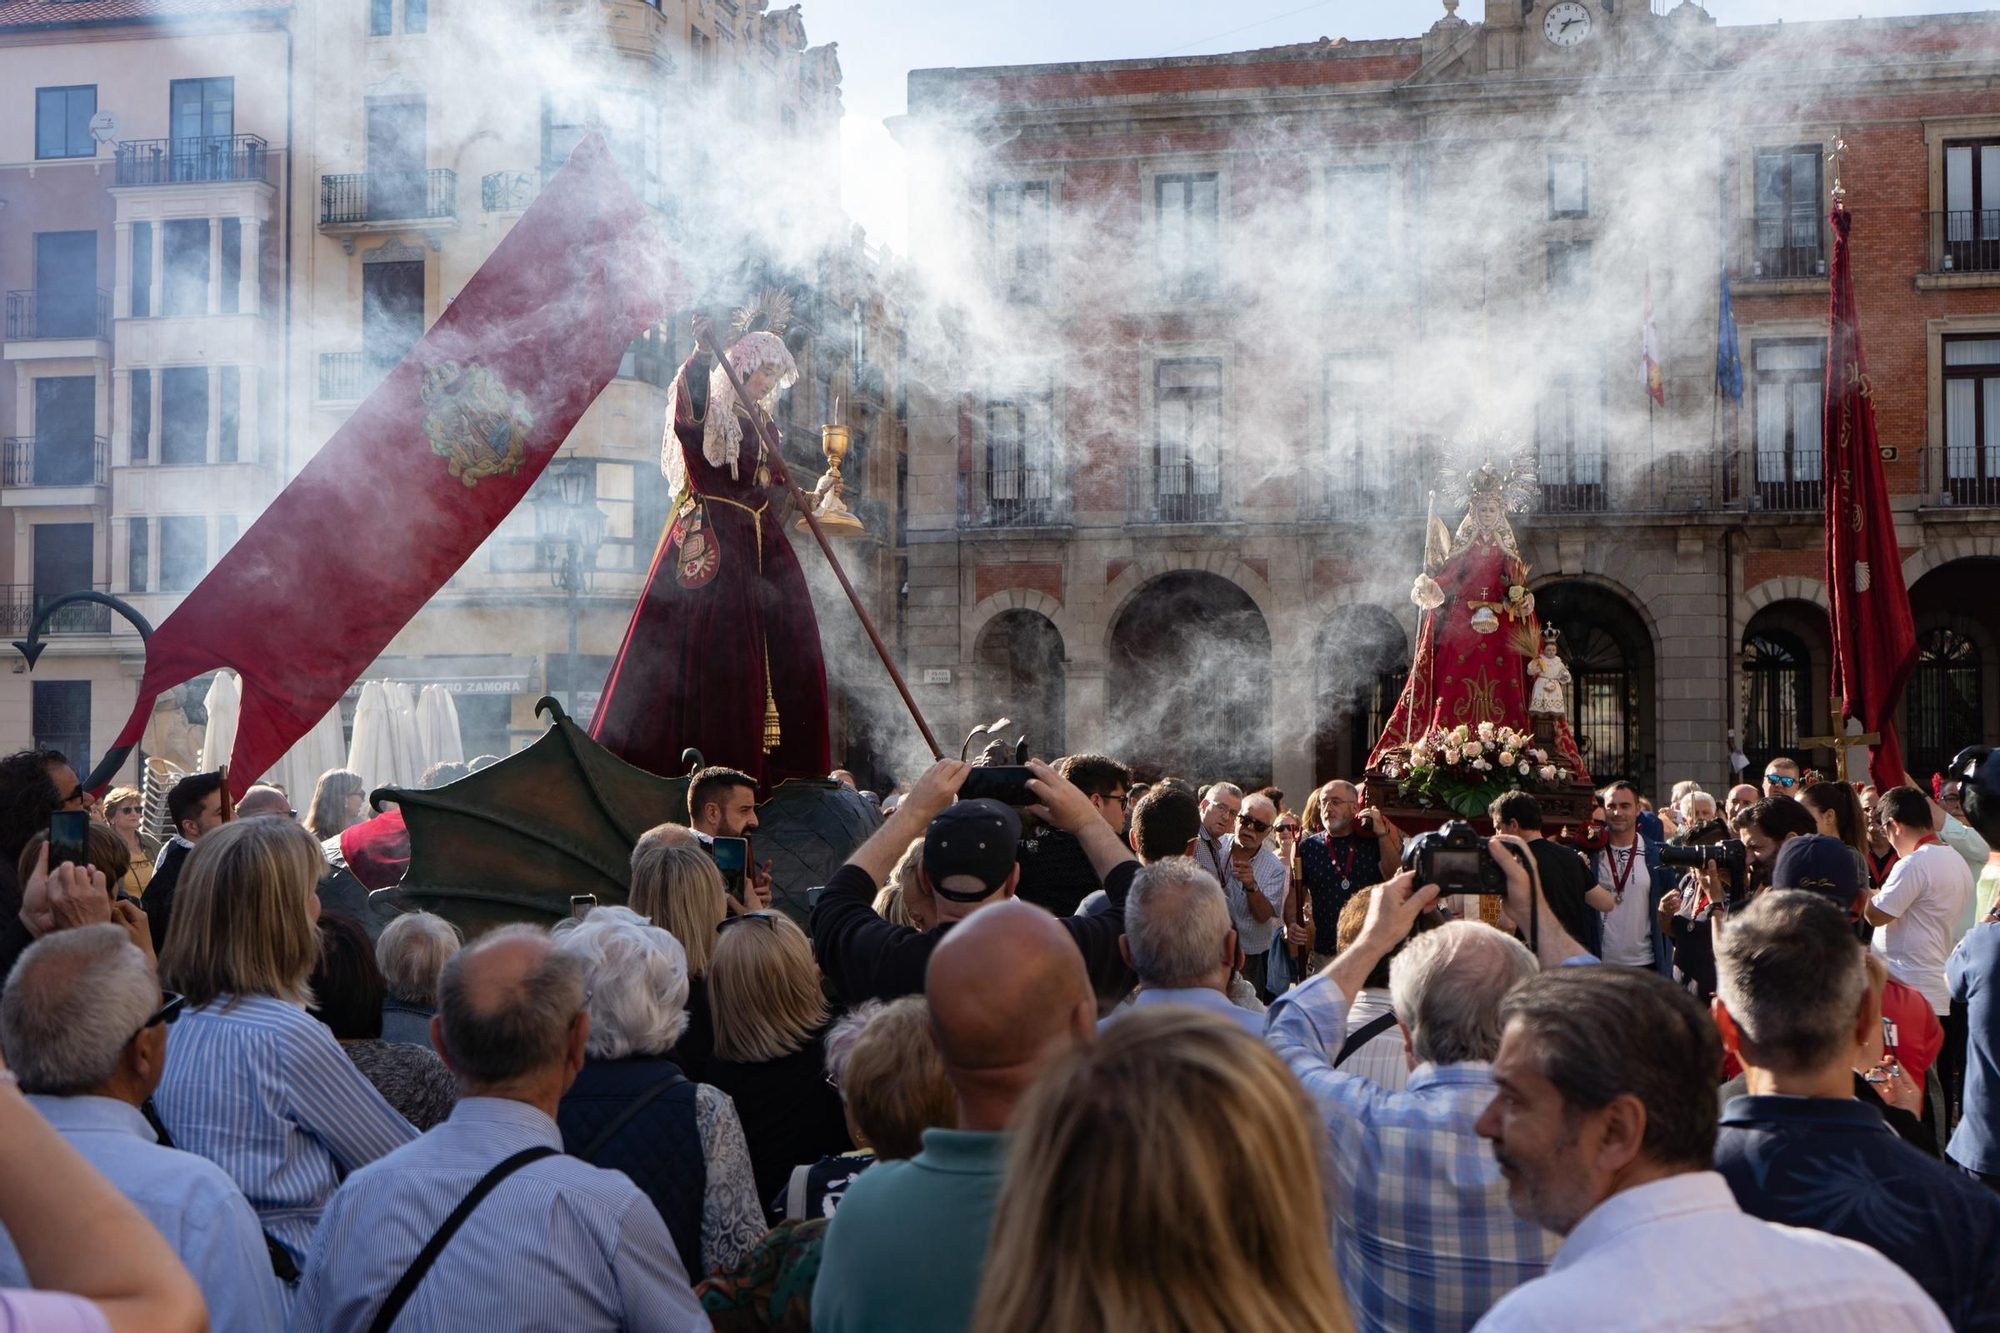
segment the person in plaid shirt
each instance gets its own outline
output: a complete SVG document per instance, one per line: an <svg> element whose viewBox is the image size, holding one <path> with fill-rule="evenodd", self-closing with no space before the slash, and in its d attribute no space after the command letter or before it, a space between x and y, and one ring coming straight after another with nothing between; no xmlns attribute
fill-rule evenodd
<svg viewBox="0 0 2000 1333"><path fill-rule="evenodd" d="M1375 890L1361 935L1320 974L1284 995L1271 1010L1265 1037L1319 1104L1333 1145L1338 1179L1334 1255L1361 1333L1416 1329L1462 1333L1504 1294L1545 1271L1560 1238L1512 1213L1505 1180L1473 1125L1495 1093L1490 1063L1500 1043L1500 1003L1509 990L1536 971L1537 957L1512 938L1478 922L1452 922L1410 941L1391 966L1391 995L1414 1069L1404 1091L1390 1091L1333 1063L1347 1036L1346 1013L1376 963L1398 944L1438 896L1437 885L1416 886L1414 872L1403 871ZM1592 960L1542 904L1539 916L1539 956L1544 967ZM1535 887L1526 868L1495 839L1490 847L1509 877L1509 916L1526 921Z"/></svg>

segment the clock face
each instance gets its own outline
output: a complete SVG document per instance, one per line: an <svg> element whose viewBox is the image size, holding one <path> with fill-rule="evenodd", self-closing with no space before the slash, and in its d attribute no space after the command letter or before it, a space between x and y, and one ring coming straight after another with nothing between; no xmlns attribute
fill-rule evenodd
<svg viewBox="0 0 2000 1333"><path fill-rule="evenodd" d="M1552 45L1561 48L1576 47L1585 41L1591 33L1592 21L1590 11L1578 0L1561 0L1547 11L1543 27L1545 39Z"/></svg>

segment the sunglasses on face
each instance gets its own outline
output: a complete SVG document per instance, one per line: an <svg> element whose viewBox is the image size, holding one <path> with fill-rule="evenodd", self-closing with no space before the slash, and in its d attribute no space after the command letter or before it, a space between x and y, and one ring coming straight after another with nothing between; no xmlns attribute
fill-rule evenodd
<svg viewBox="0 0 2000 1333"><path fill-rule="evenodd" d="M62 799L59 808L67 809L82 806L87 803L87 796L80 787Z"/></svg>
<svg viewBox="0 0 2000 1333"><path fill-rule="evenodd" d="M1237 823L1254 831L1261 833L1269 831L1271 824L1266 821L1259 820L1246 813L1239 813L1237 817Z"/></svg>
<svg viewBox="0 0 2000 1333"><path fill-rule="evenodd" d="M1786 788L1790 788L1797 783L1798 779L1794 777L1775 774L1765 774L1765 782Z"/></svg>
<svg viewBox="0 0 2000 1333"><path fill-rule="evenodd" d="M755 919L770 923L774 921L774 916L772 912L762 910L726 916L717 924L716 931L718 935L730 927L740 922Z"/></svg>
<svg viewBox="0 0 2000 1333"><path fill-rule="evenodd" d="M1130 808L1132 798L1129 793L1108 794L1097 799L1114 802L1125 808Z"/></svg>

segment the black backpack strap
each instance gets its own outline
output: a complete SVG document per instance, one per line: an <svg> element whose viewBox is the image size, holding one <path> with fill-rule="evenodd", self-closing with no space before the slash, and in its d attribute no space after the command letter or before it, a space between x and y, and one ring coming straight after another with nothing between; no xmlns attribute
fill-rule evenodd
<svg viewBox="0 0 2000 1333"><path fill-rule="evenodd" d="M1394 1026L1397 1020L1393 1012L1379 1015L1349 1035L1332 1062L1332 1067L1337 1068L1361 1048L1377 1036Z"/></svg>
<svg viewBox="0 0 2000 1333"><path fill-rule="evenodd" d="M593 1162L597 1154L646 1107L663 1094L689 1081L677 1071L659 1081L634 1098L590 1143L573 1155L586 1163Z"/></svg>
<svg viewBox="0 0 2000 1333"><path fill-rule="evenodd" d="M498 1163L481 1178L436 1231L391 1291L370 1326L370 1333L387 1333L414 1291L456 1232L484 1198L511 1174L537 1160L560 1154L558 1149L545 1145L539 1145L521 1151Z"/></svg>

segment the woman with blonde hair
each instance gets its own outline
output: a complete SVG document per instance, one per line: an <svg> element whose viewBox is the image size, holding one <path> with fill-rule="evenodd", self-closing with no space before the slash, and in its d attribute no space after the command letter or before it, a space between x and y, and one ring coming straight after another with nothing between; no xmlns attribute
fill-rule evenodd
<svg viewBox="0 0 2000 1333"><path fill-rule="evenodd" d="M102 818L123 841L131 857L128 868L116 887L136 898L142 897L146 886L150 882L162 844L159 839L143 829L144 818L142 793L136 788L121 786L112 789L105 797L102 806Z"/></svg>
<svg viewBox="0 0 2000 1333"><path fill-rule="evenodd" d="M366 800L366 785L359 773L346 769L332 769L321 775L316 784L310 808L303 825L315 840L322 842L341 833L362 819Z"/></svg>
<svg viewBox="0 0 2000 1333"><path fill-rule="evenodd" d="M1322 1133L1306 1094L1272 1051L1233 1024L1191 1008L1164 1006L1123 1016L1094 1043L1045 1075L1019 1109L973 1322L974 1333L1009 1333L1026 1328L1197 1333L1350 1333L1353 1326L1327 1241Z"/></svg>
<svg viewBox="0 0 2000 1333"><path fill-rule="evenodd" d="M313 999L309 983L319 952L317 883L327 866L314 838L288 819L254 818L225 824L201 837L182 872L160 962L161 984L185 996L187 1005L170 1043L154 1104L176 1147L210 1158L237 1182L268 1232L302 1264L320 1213L342 1178L418 1135L345 1055L332 1033L305 1011Z"/></svg>
<svg viewBox="0 0 2000 1333"><path fill-rule="evenodd" d="M727 907L726 885L713 860L690 831L679 825L660 825L641 836L633 850L627 907L674 937L683 947L689 981L686 1008L688 1023L669 1056L690 1080L704 1081L714 1048L713 1022L706 978Z"/></svg>
<svg viewBox="0 0 2000 1333"><path fill-rule="evenodd" d="M919 874L924 839L913 839L890 873L887 882L877 896L874 905L876 913L894 924L905 925L921 931L930 930L937 922L935 899L923 883Z"/></svg>
<svg viewBox="0 0 2000 1333"><path fill-rule="evenodd" d="M708 978L715 1048L706 1079L734 1099L748 1144L760 1199L769 1209L794 1167L852 1148L844 1104L825 1076L825 1044L830 1023L819 972L806 934L788 918L769 910L730 916L718 925ZM783 1217L779 1206L771 1220Z"/></svg>

